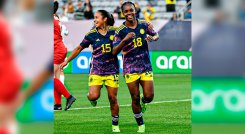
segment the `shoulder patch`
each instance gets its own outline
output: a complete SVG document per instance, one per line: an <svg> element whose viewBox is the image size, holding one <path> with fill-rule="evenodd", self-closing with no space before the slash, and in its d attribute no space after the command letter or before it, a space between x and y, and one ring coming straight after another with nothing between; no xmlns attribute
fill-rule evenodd
<svg viewBox="0 0 245 134"><path fill-rule="evenodd" d="M140 24L144 23L148 23L144 20L138 20L138 21Z"/></svg>
<svg viewBox="0 0 245 134"><path fill-rule="evenodd" d="M98 31L94 28L95 29L91 29L86 35L87 36L92 33L96 32Z"/></svg>
<svg viewBox="0 0 245 134"><path fill-rule="evenodd" d="M117 30L118 27L114 26L110 26L109 29L110 30Z"/></svg>
<svg viewBox="0 0 245 134"><path fill-rule="evenodd" d="M121 26L117 28L116 33L117 34L123 29L126 27L126 26L122 24Z"/></svg>

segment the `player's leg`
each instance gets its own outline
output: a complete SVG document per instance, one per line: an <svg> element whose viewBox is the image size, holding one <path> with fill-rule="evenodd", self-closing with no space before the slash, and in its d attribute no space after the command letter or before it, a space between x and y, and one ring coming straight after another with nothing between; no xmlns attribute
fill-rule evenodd
<svg viewBox="0 0 245 134"><path fill-rule="evenodd" d="M153 81L142 81L141 79L140 83L143 89L143 97L141 98L143 103L149 103L153 100L154 96L154 86Z"/></svg>
<svg viewBox="0 0 245 134"><path fill-rule="evenodd" d="M98 75L90 75L89 78L89 92L87 96L87 97L90 102L92 106L96 106L97 104L97 100L100 96L100 91L102 87L103 83L103 78L105 77Z"/></svg>
<svg viewBox="0 0 245 134"><path fill-rule="evenodd" d="M92 106L96 106L97 104L97 100L99 99L100 95L100 91L102 87L102 85L97 85L93 86L90 86L89 88L89 92L87 96L88 100L90 101Z"/></svg>
<svg viewBox="0 0 245 134"><path fill-rule="evenodd" d="M118 120L119 122L119 107L117 95L119 84L119 76L120 75L117 74L113 75L105 76L105 84L107 89L108 95L108 97L110 104L112 119L112 132L120 132L119 125Z"/></svg>
<svg viewBox="0 0 245 134"><path fill-rule="evenodd" d="M61 69L60 73L59 77L60 76L59 78L63 85L64 84L65 86L64 80L65 82L65 76L63 71Z"/></svg>
<svg viewBox="0 0 245 134"><path fill-rule="evenodd" d="M60 79L60 74L61 72L59 68L59 64L54 64L54 78Z"/></svg>
<svg viewBox="0 0 245 134"><path fill-rule="evenodd" d="M54 66L54 78L60 79L61 72L60 65L60 64L64 62L67 54L67 51L61 51L63 52L60 51L56 53L54 53L54 62L53 60Z"/></svg>
<svg viewBox="0 0 245 134"><path fill-rule="evenodd" d="M54 110L62 110L61 101L61 95L55 88L54 90L54 99L55 101Z"/></svg>
<svg viewBox="0 0 245 134"><path fill-rule="evenodd" d="M127 83L128 88L131 96L132 102L132 109L134 113L139 113L141 112L140 101L140 97L139 84L139 80L136 80L136 81L129 83Z"/></svg>
<svg viewBox="0 0 245 134"><path fill-rule="evenodd" d="M111 112L112 118L112 132L120 132L119 125L119 106L117 96L118 88L111 87L107 86L108 96L108 100L109 98Z"/></svg>
<svg viewBox="0 0 245 134"><path fill-rule="evenodd" d="M65 110L68 110L76 99L75 97L70 94L63 84L59 79L60 77L61 71L59 67L59 64L54 64L54 90L55 90L60 94L62 95L67 99L66 104ZM58 100L59 98L61 103L61 97L58 96L58 94L55 95L58 97L54 98L59 102Z"/></svg>
<svg viewBox="0 0 245 134"><path fill-rule="evenodd" d="M153 77L153 73L151 72L146 72L141 74L140 83L143 89L143 94L141 96L141 104L142 112L144 113L146 110L146 104L151 102L153 100L154 96L154 90Z"/></svg>
<svg viewBox="0 0 245 134"><path fill-rule="evenodd" d="M108 97L110 104L111 108L111 112L112 116L118 116L119 110L119 106L117 96L118 88L111 87L107 86L108 96Z"/></svg>
<svg viewBox="0 0 245 134"><path fill-rule="evenodd" d="M128 89L129 89L132 101L132 107L134 114L134 116L139 127L139 128L138 132L143 132L145 131L145 127L144 123L143 116L141 109L140 102L140 97L139 84L139 80L136 80L136 81L129 83L127 83Z"/></svg>
<svg viewBox="0 0 245 134"><path fill-rule="evenodd" d="M70 94L63 84L62 84L60 80L56 78L54 78L54 90L55 90L59 93L63 95L64 95L64 96L67 100L65 110L68 110L71 106L73 103L74 101L75 103L76 98Z"/></svg>
<svg viewBox="0 0 245 134"><path fill-rule="evenodd" d="M55 101L54 110L61 110L62 109L61 102L61 97L62 99L61 95L63 95L57 90L59 89L54 89L54 97ZM58 64L54 64L53 68L54 66L54 78L57 78L58 76L59 65Z"/></svg>

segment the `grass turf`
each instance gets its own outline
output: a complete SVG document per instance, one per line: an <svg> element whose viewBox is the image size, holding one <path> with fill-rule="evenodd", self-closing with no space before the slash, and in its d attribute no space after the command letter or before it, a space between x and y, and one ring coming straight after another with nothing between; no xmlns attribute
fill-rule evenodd
<svg viewBox="0 0 245 134"><path fill-rule="evenodd" d="M244 134L245 130L245 124L235 124L229 123L231 124L193 124L192 127L192 134Z"/></svg>
<svg viewBox="0 0 245 134"><path fill-rule="evenodd" d="M91 106L89 102L86 97L88 90L88 75L84 74L66 74L65 78L66 80L66 85L70 92L77 98L76 102L72 105L71 110L65 111L61 111L55 112L54 129L54 133L73 133L71 134L80 133L111 133L111 117L110 108L106 107L104 108L90 109ZM184 134L191 134L191 101L184 101L180 102L178 101L176 102L168 102L153 104L149 104L147 107L147 111L143 115L146 126L146 133L154 133L175 134L179 133ZM191 74L155 74L154 78L155 96L153 102L166 101L180 100L187 99L191 99ZM131 106L125 106L120 108L119 122L121 133L136 133L137 129L137 125L132 112ZM118 93L119 104L122 105L131 104L131 100L129 92L124 79L121 75L120 77L120 85ZM105 88L102 88L101 92L101 96L98 102L97 107L104 106L109 106L109 102L107 98L107 92ZM87 109L80 109L76 110L72 109L73 108L89 108ZM65 99L63 99L63 110L65 103Z"/></svg>

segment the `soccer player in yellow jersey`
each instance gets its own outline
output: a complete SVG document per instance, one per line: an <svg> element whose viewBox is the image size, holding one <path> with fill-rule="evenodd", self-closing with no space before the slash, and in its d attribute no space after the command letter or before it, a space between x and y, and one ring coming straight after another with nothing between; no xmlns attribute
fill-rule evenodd
<svg viewBox="0 0 245 134"><path fill-rule="evenodd" d="M97 100L100 96L100 91L103 85L107 86L106 87L108 92L108 96L110 103L112 118L112 132L120 132L118 123L119 115L119 106L117 98L117 94L119 85L118 81L119 79L119 65L117 56L112 54L112 45L116 28L114 26L114 20L113 16L104 10L99 10L95 13L94 20L95 27L89 32L86 35L83 40L78 47L74 49L72 53L64 63L62 63L60 67L62 68L65 66L80 53L83 49L88 47L91 45L93 49L92 52L92 57L90 67L89 85L89 89L88 98L93 106L97 106Z"/></svg>
<svg viewBox="0 0 245 134"><path fill-rule="evenodd" d="M138 132L145 132L145 127L142 112L145 112L146 108L146 103L150 103L153 100L154 94L153 76L148 47L148 41L152 41L152 40L156 41L159 37L157 33L153 30L149 28L149 24L145 21L140 20L136 19L136 12L135 5L131 2L125 2L121 7L126 20L117 30L115 36L113 44L113 54L117 55L122 49L123 61L123 72L132 100L132 107L135 118L139 127ZM140 99L139 85L141 85L143 89L143 95Z"/></svg>

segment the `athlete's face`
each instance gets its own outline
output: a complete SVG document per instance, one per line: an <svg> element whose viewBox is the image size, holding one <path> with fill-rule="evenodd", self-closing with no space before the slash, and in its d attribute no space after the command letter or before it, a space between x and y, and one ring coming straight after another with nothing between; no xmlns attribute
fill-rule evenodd
<svg viewBox="0 0 245 134"><path fill-rule="evenodd" d="M103 18L103 17L100 12L96 12L94 18L94 24L96 28L99 28L105 25L106 23L106 19L108 18Z"/></svg>
<svg viewBox="0 0 245 134"><path fill-rule="evenodd" d="M123 13L126 19L126 21L130 21L131 22L135 20L135 14L136 14L134 6L130 4L128 4L124 6Z"/></svg>

